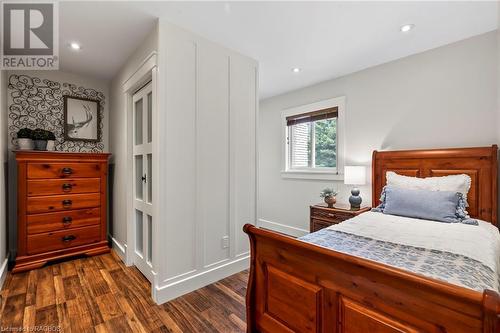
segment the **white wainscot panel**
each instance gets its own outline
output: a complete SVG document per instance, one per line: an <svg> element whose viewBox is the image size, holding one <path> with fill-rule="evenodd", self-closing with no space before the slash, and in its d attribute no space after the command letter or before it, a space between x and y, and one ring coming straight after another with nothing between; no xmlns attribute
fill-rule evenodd
<svg viewBox="0 0 500 333"><path fill-rule="evenodd" d="M206 268L229 259L229 243L223 241L223 237L229 237L229 102L229 57L223 49L200 43L198 49L198 104L197 119L197 177L198 181L197 196L199 232L201 232L203 252L198 254L203 258L203 266Z"/></svg>

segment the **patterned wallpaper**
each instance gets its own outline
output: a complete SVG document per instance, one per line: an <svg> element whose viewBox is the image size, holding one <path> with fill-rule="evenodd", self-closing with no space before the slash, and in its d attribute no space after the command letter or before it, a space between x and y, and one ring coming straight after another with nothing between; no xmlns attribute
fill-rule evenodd
<svg viewBox="0 0 500 333"><path fill-rule="evenodd" d="M102 141L103 121L101 121L99 132L99 142L69 141L65 141L63 135L63 125L64 101L63 96L67 95L94 99L100 101L100 111L101 119L104 119L104 112L105 96L102 92L68 83L62 83L46 79L24 75L13 74L9 77L8 88L12 100L9 105L8 124L8 134L13 145L15 145L16 134L19 129L27 127L32 129L39 128L45 129L54 132L56 139L55 147L57 151L86 152L102 152L104 148L104 144Z"/></svg>

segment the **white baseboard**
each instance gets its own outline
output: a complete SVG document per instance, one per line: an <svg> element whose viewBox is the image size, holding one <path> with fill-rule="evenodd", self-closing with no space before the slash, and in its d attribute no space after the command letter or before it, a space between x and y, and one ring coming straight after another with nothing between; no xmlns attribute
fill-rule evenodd
<svg viewBox="0 0 500 333"><path fill-rule="evenodd" d="M153 298L157 304L161 304L198 289L249 268L249 256L246 256L199 273L171 283L161 286L155 287L153 291Z"/></svg>
<svg viewBox="0 0 500 333"><path fill-rule="evenodd" d="M308 232L310 231L303 229L294 227L267 220L263 219L258 219L258 227L262 227L268 229L282 233L295 237L300 237L310 233Z"/></svg>
<svg viewBox="0 0 500 333"><path fill-rule="evenodd" d="M7 275L8 269L8 258L9 256L7 255L0 268L0 290L1 290L5 281Z"/></svg>
<svg viewBox="0 0 500 333"><path fill-rule="evenodd" d="M112 243L112 247L118 255L123 262L125 262L126 258L126 245L121 243L113 237L112 236L108 236L111 238Z"/></svg>

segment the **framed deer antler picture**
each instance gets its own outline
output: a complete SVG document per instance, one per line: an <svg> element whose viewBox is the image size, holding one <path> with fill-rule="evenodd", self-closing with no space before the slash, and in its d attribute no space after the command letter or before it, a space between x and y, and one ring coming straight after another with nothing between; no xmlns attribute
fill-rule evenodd
<svg viewBox="0 0 500 333"><path fill-rule="evenodd" d="M75 96L64 96L64 139L71 141L80 141L97 142L100 140L99 131L101 119L100 118L100 105L99 101Z"/></svg>

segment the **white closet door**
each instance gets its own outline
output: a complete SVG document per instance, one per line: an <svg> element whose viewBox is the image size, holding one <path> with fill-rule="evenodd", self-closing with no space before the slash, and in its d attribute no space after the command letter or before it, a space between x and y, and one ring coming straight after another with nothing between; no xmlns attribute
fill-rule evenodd
<svg viewBox="0 0 500 333"><path fill-rule="evenodd" d="M153 208L152 185L153 187L152 170L153 157L152 150L152 116L153 112L152 107L152 84L149 83L133 95L133 163L134 173L133 185L134 197L134 209L135 213L134 217L135 235L134 264L148 279L151 283L153 278L152 267L152 230Z"/></svg>

